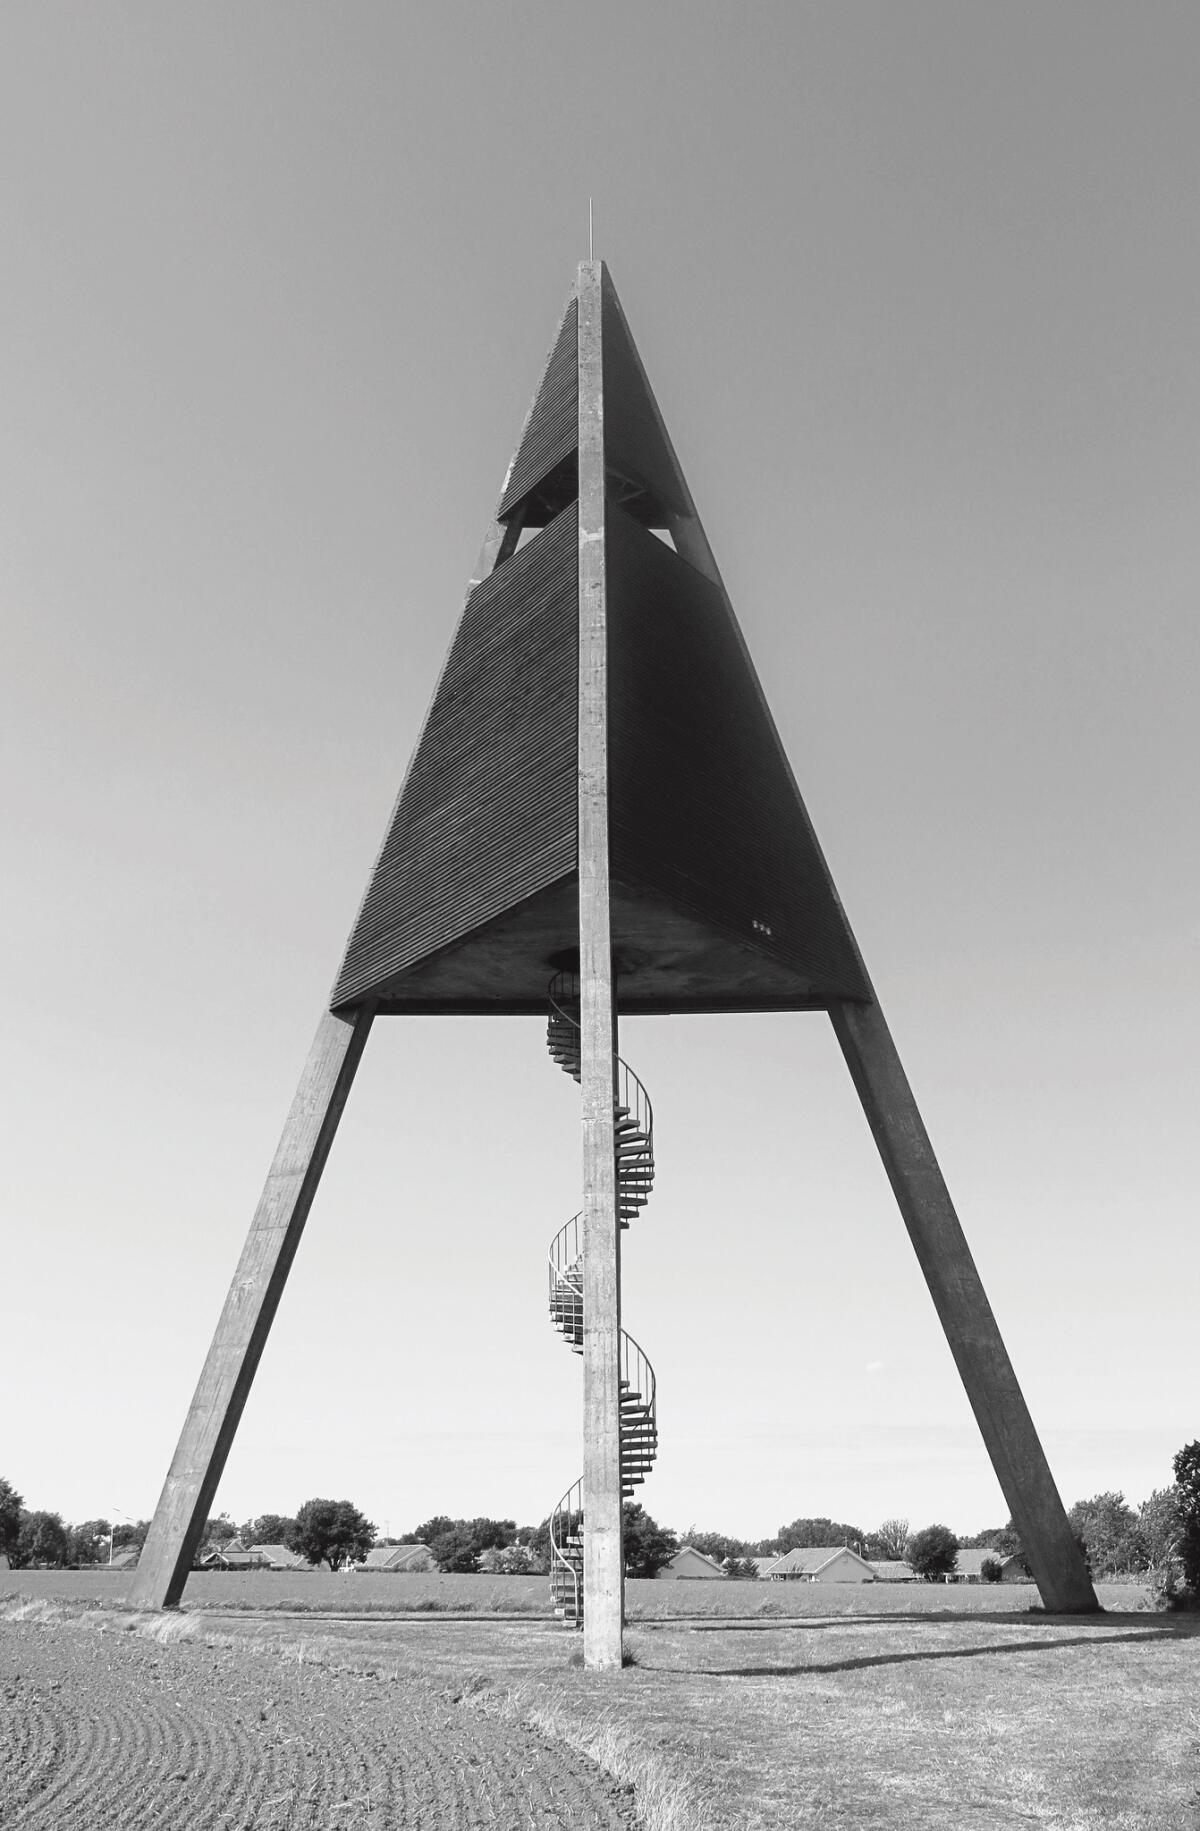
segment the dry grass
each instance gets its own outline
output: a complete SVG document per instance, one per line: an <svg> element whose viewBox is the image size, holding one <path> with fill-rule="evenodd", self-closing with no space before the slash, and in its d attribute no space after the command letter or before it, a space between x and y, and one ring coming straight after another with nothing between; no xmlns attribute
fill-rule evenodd
<svg viewBox="0 0 1200 1831"><path fill-rule="evenodd" d="M398 1613L544 1617L548 1614L547 1578L427 1573L360 1573L351 1577L308 1569L295 1572L248 1571L192 1573L184 1593L182 1609L389 1617ZM991 1614L1024 1609L1037 1603L1033 1586L902 1585L836 1586L786 1582L656 1581L634 1579L627 1583L627 1613L633 1623L687 1618L806 1619L814 1614L917 1613ZM0 1595L14 1591L68 1598L74 1601L124 1605L133 1579L132 1574L99 1568L79 1571L0 1571ZM1126 1609L1148 1606L1147 1592L1136 1584L1106 1588L1107 1605Z"/></svg>
<svg viewBox="0 0 1200 1831"><path fill-rule="evenodd" d="M519 1693L512 1695L511 1712L550 1739L564 1742L592 1761L632 1792L635 1808L644 1831L702 1831L705 1821L700 1785L694 1775L649 1746L635 1732L612 1716L550 1700L533 1703Z"/></svg>
<svg viewBox="0 0 1200 1831"><path fill-rule="evenodd" d="M601 1760L633 1787L642 1818L672 1831L769 1831L813 1825L824 1831L1025 1827L1033 1823L1065 1831L1194 1831L1200 1826L1200 1622L1192 1618L1129 1611L1087 1618L1052 1618L1009 1608L991 1591L942 1593L940 1611L895 1606L853 1614L812 1611L805 1619L641 1623L628 1636L637 1663L622 1674L595 1678L570 1662L578 1641L543 1623L428 1619L309 1622L308 1643L329 1657L420 1676L474 1707L512 1711ZM240 1624L257 1642L296 1631L281 1618ZM227 1617L221 1629L236 1633L238 1618Z"/></svg>
<svg viewBox="0 0 1200 1831"><path fill-rule="evenodd" d="M213 1610L187 1617L204 1637L274 1650L277 1655L424 1680L467 1707L516 1714L598 1760L634 1791L638 1811L655 1831L767 1831L819 1825L821 1831L1052 1827L1054 1831L1200 1831L1200 1619L1149 1612L1135 1587L1102 1590L1108 1614L1081 1619L1029 1612L1030 1592L991 1588L830 1590L815 1586L693 1585L631 1586L630 1647L637 1661L622 1674L594 1677L570 1662L579 1642L545 1619L467 1619L464 1613L327 1615ZM793 1614L730 1620L714 1611L742 1594L769 1603L777 1589ZM712 1610L706 1619L649 1619L643 1604L680 1607Z"/></svg>

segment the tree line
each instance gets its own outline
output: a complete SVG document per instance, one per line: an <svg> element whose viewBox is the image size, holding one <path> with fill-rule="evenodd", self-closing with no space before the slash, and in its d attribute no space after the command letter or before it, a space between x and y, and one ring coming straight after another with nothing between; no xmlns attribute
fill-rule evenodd
<svg viewBox="0 0 1200 1831"><path fill-rule="evenodd" d="M378 1538L374 1524L350 1501L313 1498L291 1515L261 1514L238 1525L225 1513L207 1521L197 1559L238 1539L247 1548L281 1544L314 1564L336 1569L361 1560L374 1545L424 1544L437 1568L448 1573L543 1574L550 1564L550 1521L520 1527L511 1519L433 1515L397 1538ZM715 1559L731 1577L753 1580L759 1574L755 1559L778 1556L797 1548L849 1545L870 1561L906 1560L918 1576L934 1578L953 1571L960 1548L986 1549L995 1555L983 1564L984 1579L999 1580L1002 1559L1022 1551L1013 1522L961 1539L940 1523L912 1533L907 1518L888 1518L872 1531L823 1516L796 1518L770 1538L751 1540L689 1526L682 1534L658 1524L639 1503L624 1503L625 1568L630 1576L655 1576L685 1543ZM1136 1511L1117 1490L1076 1502L1067 1516L1094 1578L1143 1577L1167 1601L1200 1599L1200 1443L1188 1443L1173 1459L1174 1483L1153 1493ZM150 1527L147 1520L114 1524L102 1517L68 1525L57 1512L28 1509L12 1484L0 1477L0 1551L13 1567L99 1565L128 1548L139 1552Z"/></svg>

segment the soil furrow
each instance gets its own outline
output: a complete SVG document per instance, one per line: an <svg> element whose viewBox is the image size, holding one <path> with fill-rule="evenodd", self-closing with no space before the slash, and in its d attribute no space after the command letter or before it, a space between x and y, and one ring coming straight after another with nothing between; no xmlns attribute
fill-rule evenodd
<svg viewBox="0 0 1200 1831"><path fill-rule="evenodd" d="M529 1827L531 1831L627 1831L632 1821L626 1804L587 1761L511 1722L448 1701L428 1684L326 1667L276 1650L210 1645L181 1633L172 1645L93 1617L0 1622L0 1823L6 1831L205 1831L230 1831L252 1824L256 1831L483 1831L487 1827Z"/></svg>

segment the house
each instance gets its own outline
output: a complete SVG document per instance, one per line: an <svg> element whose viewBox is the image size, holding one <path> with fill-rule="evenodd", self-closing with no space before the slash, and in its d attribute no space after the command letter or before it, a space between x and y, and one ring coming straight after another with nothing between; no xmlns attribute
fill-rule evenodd
<svg viewBox="0 0 1200 1831"><path fill-rule="evenodd" d="M139 1554L136 1549L131 1548L117 1552L110 1559L105 1561L103 1568L119 1571L133 1570L137 1567Z"/></svg>
<svg viewBox="0 0 1200 1831"><path fill-rule="evenodd" d="M353 1566L355 1571L368 1573L375 1572L408 1573L428 1571L435 1567L430 1549L421 1542L389 1546L378 1546L371 1549L363 1560Z"/></svg>
<svg viewBox="0 0 1200 1831"><path fill-rule="evenodd" d="M727 1576L724 1568L718 1561L686 1544L656 1574L658 1579L723 1579Z"/></svg>
<svg viewBox="0 0 1200 1831"><path fill-rule="evenodd" d="M945 1581L957 1583L979 1583L983 1581L982 1566L986 1560L993 1559L1001 1565L1001 1582L1020 1583L1031 1581L1028 1570L1021 1553L1003 1555L993 1548L983 1547L979 1548L960 1548L957 1555L956 1566Z"/></svg>
<svg viewBox="0 0 1200 1831"><path fill-rule="evenodd" d="M798 1547L777 1559L761 1574L770 1580L798 1580L827 1583L863 1583L875 1581L875 1573L870 1563L844 1544L840 1547Z"/></svg>
<svg viewBox="0 0 1200 1831"><path fill-rule="evenodd" d="M778 1552L764 1555L754 1555L749 1560L756 1569L760 1579L765 1577L771 1566L778 1561L779 1556Z"/></svg>
<svg viewBox="0 0 1200 1831"><path fill-rule="evenodd" d="M1023 1553L1019 1552L1000 1557L1001 1569L1001 1581L1005 1583L1028 1583L1033 1581L1033 1577Z"/></svg>
<svg viewBox="0 0 1200 1831"><path fill-rule="evenodd" d="M256 1544L252 1549L253 1554L265 1563L265 1567L276 1570L310 1569L307 1559L281 1544Z"/></svg>
<svg viewBox="0 0 1200 1831"><path fill-rule="evenodd" d="M199 1568L207 1570L242 1570L266 1568L268 1561L258 1548L249 1551L239 1537L234 1537L220 1546L214 1546L199 1559Z"/></svg>
<svg viewBox="0 0 1200 1831"><path fill-rule="evenodd" d="M913 1582L917 1580L912 1567L904 1559L872 1559L870 1562L877 1581L890 1582Z"/></svg>

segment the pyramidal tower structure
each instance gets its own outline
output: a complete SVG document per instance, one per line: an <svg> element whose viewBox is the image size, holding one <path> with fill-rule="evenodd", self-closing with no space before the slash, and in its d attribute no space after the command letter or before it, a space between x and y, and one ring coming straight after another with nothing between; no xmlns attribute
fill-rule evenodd
<svg viewBox="0 0 1200 1831"><path fill-rule="evenodd" d="M654 1371L621 1325L621 1239L653 1185L653 1121L647 1093L617 1051L621 1014L828 1012L1046 1609L1081 1613L1098 1607L1091 1583L878 1001L817 842L690 493L604 263L581 263L497 505L456 632L308 1059L203 1370L136 1574L135 1601L158 1609L178 1602L373 1021L407 1014L546 1014L551 1057L581 1084L582 1206L551 1243L550 1318L583 1363L583 1471L552 1512L552 1590L561 1616L583 1630L585 1664L594 1670L621 1666L623 1612L622 1498L648 1473L657 1449Z"/></svg>

